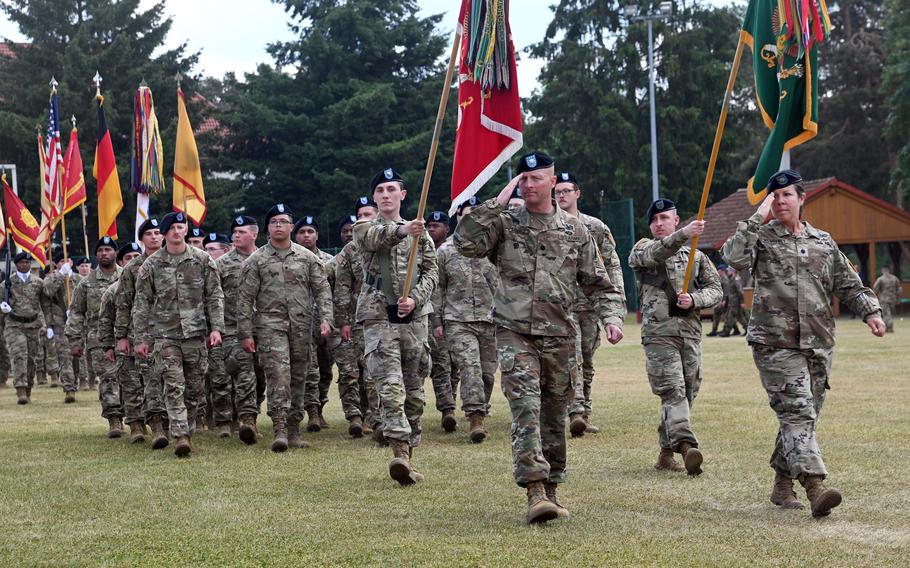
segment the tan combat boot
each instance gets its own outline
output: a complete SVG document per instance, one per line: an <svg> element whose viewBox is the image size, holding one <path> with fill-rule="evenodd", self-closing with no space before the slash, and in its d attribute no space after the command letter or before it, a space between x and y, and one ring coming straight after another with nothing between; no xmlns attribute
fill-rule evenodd
<svg viewBox="0 0 910 568"><path fill-rule="evenodd" d="M572 438L583 437L587 428L587 424L584 419L583 414L579 413L570 414L570 423L569 428Z"/></svg>
<svg viewBox="0 0 910 568"><path fill-rule="evenodd" d="M555 483L546 482L544 483L546 498L557 507L558 511L557 517L561 519L570 519L570 512L558 502L556 493L557 484Z"/></svg>
<svg viewBox="0 0 910 568"><path fill-rule="evenodd" d="M421 473L420 473L415 469L413 461L414 449L412 446L408 445L408 452L409 464L411 468L412 476L417 483L425 481L425 476Z"/></svg>
<svg viewBox="0 0 910 568"><path fill-rule="evenodd" d="M307 409L308 416L307 427L307 431L312 432L319 432L322 427L320 422L320 418L319 414L320 410L318 406L313 406L308 408Z"/></svg>
<svg viewBox="0 0 910 568"><path fill-rule="evenodd" d="M545 522L557 518L559 514L558 506L548 499L545 490L543 482L538 481L527 483L527 488L528 508L526 518L527 524L533 524Z"/></svg>
<svg viewBox="0 0 910 568"><path fill-rule="evenodd" d="M274 439L271 445L271 451L278 453L286 451L288 448L288 442L286 422L284 418L276 418L273 420L274 434Z"/></svg>
<svg viewBox="0 0 910 568"><path fill-rule="evenodd" d="M586 425L585 433L592 434L596 434L600 432L600 430L597 426L593 425L590 421L590 417L588 414L584 414L583 418L584 418Z"/></svg>
<svg viewBox="0 0 910 568"><path fill-rule="evenodd" d="M469 415L470 425L470 439L472 443L480 443L484 441L487 435L487 432L484 425L485 418L483 412L475 412Z"/></svg>
<svg viewBox="0 0 910 568"><path fill-rule="evenodd" d="M842 495L835 489L824 487L822 476L807 476L801 482L806 491L811 507L812 517L820 517L828 515L832 509L838 506L842 501Z"/></svg>
<svg viewBox="0 0 910 568"><path fill-rule="evenodd" d="M61 385L58 374L54 373L53 373L49 375L50 377L50 381L49 388L59 388Z"/></svg>
<svg viewBox="0 0 910 568"><path fill-rule="evenodd" d="M362 434L366 436L371 436L374 432L373 428L368 424L364 422L362 428Z"/></svg>
<svg viewBox="0 0 910 568"><path fill-rule="evenodd" d="M122 435L123 427L121 419L119 418L109 418L109 431L106 438L113 439L120 438Z"/></svg>
<svg viewBox="0 0 910 568"><path fill-rule="evenodd" d="M699 449L686 442L681 442L678 447L678 451L683 457L683 462L688 475L695 476L702 474L701 464L703 463L703 457Z"/></svg>
<svg viewBox="0 0 910 568"><path fill-rule="evenodd" d="M325 420L323 413L323 406L320 406L318 410L318 414L319 424L321 428L326 429L331 427L329 423Z"/></svg>
<svg viewBox="0 0 910 568"><path fill-rule="evenodd" d="M364 433L363 421L361 416L357 415L352 417L349 421L349 425L348 432L351 437L355 438L359 438L363 437Z"/></svg>
<svg viewBox="0 0 910 568"><path fill-rule="evenodd" d="M783 509L804 509L804 505L798 500L793 489L793 480L777 472L775 476L773 488L770 497L770 501Z"/></svg>
<svg viewBox="0 0 910 568"><path fill-rule="evenodd" d="M191 438L188 436L180 436L177 440L174 452L177 457L188 457L192 450L191 442Z"/></svg>
<svg viewBox="0 0 910 568"><path fill-rule="evenodd" d="M255 417L251 415L245 415L240 418L239 437L241 441L248 445L256 444L258 438L256 426Z"/></svg>
<svg viewBox="0 0 910 568"><path fill-rule="evenodd" d="M151 446L153 450L158 450L167 447L169 443L168 437L164 429L162 419L160 416L155 416L150 419L149 423L152 431L152 444Z"/></svg>
<svg viewBox="0 0 910 568"><path fill-rule="evenodd" d="M217 426L216 428L217 436L220 438L231 438L231 423L225 423Z"/></svg>
<svg viewBox="0 0 910 568"><path fill-rule="evenodd" d="M390 477L402 485L413 485L417 480L413 474L409 459L410 447L408 442L392 439L388 441L392 449L394 457L389 464L389 471Z"/></svg>
<svg viewBox="0 0 910 568"><path fill-rule="evenodd" d="M76 401L75 392L71 391L66 391L65 394L64 403L67 404L75 403Z"/></svg>
<svg viewBox="0 0 910 568"><path fill-rule="evenodd" d="M441 426L445 432L450 433L455 432L457 428L457 421L455 417L454 409L447 409L442 411Z"/></svg>
<svg viewBox="0 0 910 568"><path fill-rule="evenodd" d="M29 403L30 399L27 393L27 388L23 387L16 387L17 401L18 405L24 405Z"/></svg>
<svg viewBox="0 0 910 568"><path fill-rule="evenodd" d="M310 444L300 438L299 422L291 421L293 422L288 423L288 447L297 449L310 447Z"/></svg>
<svg viewBox="0 0 910 568"><path fill-rule="evenodd" d="M673 450L661 448L658 459L654 466L655 469L663 471L680 472L685 471L685 467L675 460Z"/></svg>
<svg viewBox="0 0 910 568"><path fill-rule="evenodd" d="M130 422L128 425L130 429L130 444L142 443L145 441L146 429L142 420Z"/></svg>

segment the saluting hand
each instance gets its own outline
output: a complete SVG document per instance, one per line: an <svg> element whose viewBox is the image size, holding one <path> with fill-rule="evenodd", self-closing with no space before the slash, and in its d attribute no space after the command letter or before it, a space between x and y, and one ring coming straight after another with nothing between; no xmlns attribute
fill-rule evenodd
<svg viewBox="0 0 910 568"><path fill-rule="evenodd" d="M882 318L878 317L869 317L866 322L869 327L874 335L878 337L884 337L886 330L886 326Z"/></svg>
<svg viewBox="0 0 910 568"><path fill-rule="evenodd" d="M769 193L763 201L757 210L758 213L760 213L766 223L771 217L772 213L772 205L774 198L773 193Z"/></svg>
<svg viewBox="0 0 910 568"><path fill-rule="evenodd" d="M518 174L509 181L504 187L496 198L498 203L503 206L507 206L510 199L515 188L518 184L520 180L522 174Z"/></svg>

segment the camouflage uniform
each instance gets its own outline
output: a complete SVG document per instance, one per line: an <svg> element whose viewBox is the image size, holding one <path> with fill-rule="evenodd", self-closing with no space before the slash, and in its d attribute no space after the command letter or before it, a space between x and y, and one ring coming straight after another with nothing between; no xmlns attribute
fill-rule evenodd
<svg viewBox="0 0 910 568"><path fill-rule="evenodd" d="M691 408L698 394L702 379L700 309L716 305L721 301L723 293L717 270L711 262L701 251L697 251L693 260L692 281L689 292L694 305L685 315L673 315L671 308L675 309L675 298L668 297L668 290L675 296L682 288L690 250L685 244L689 238L680 229L663 239L642 239L636 243L629 257L629 265L634 270L639 281L640 304L643 318L641 333L646 362L646 370L652 391L661 398L661 409L658 430L660 448L677 451L683 441L698 448L698 442L691 428L690 419Z"/></svg>
<svg viewBox="0 0 910 568"><path fill-rule="evenodd" d="M238 308L241 280L242 264L249 257L235 248L215 261L220 273L225 299L225 328L222 347L224 372L223 381L217 380L212 383L213 416L216 424L220 425L230 422L235 414L237 418L245 416L255 418L259 413L259 406L256 395L256 376L254 368L254 355L242 349L238 335Z"/></svg>
<svg viewBox="0 0 910 568"><path fill-rule="evenodd" d="M827 389L835 340L835 321L830 305L835 294L854 313L866 318L880 314L879 304L871 290L863 285L850 263L829 234L806 223L800 235L793 235L775 219L764 225L762 216L758 212L747 220L738 223L736 233L723 245L722 254L729 264L738 270L751 269L755 288L747 336L760 377L771 407L778 416L779 428L770 466L786 478L804 480L806 476L826 476L827 472L816 439L816 427Z"/></svg>
<svg viewBox="0 0 910 568"><path fill-rule="evenodd" d="M579 328L576 343L576 356L581 364L581 376L576 380L574 401L569 408L569 414L582 414L587 421L592 412L591 388L595 374L594 363L594 355L600 344L601 329L595 307L587 298L580 296L573 307L573 312ZM624 289L622 269L611 231L602 221L592 216L580 213L578 217L588 230L594 240L600 259L604 264L610 279L620 290Z"/></svg>
<svg viewBox="0 0 910 568"><path fill-rule="evenodd" d="M902 286L899 278L893 274L883 274L874 282L873 291L877 296L881 305L883 319L885 323L887 332L893 332L893 313L902 295Z"/></svg>
<svg viewBox="0 0 910 568"><path fill-rule="evenodd" d="M408 259L412 241L411 237L399 238L397 232L403 221L394 221L378 218L372 221L359 221L354 227L354 241L360 250L364 268L364 282L357 303L356 320L364 326L365 360L369 374L375 382L379 397L382 428L386 439L408 442L412 448L418 446L421 439L421 419L425 402L423 383L430 370L427 315L432 311L430 297L438 279L435 248L426 231L418 240L414 283L407 295L416 302L410 323L389 323L387 307L397 303L406 274Z"/></svg>
<svg viewBox="0 0 910 568"><path fill-rule="evenodd" d="M10 360L6 348L5 341L0 341L0 387L6 387L8 382L10 373ZM5 326L5 314L0 313L0 337L3 337Z"/></svg>
<svg viewBox="0 0 910 568"><path fill-rule="evenodd" d="M742 304L744 300L743 286L739 277L735 275L728 278L728 284L725 293L726 309L724 321L724 329L729 330L738 329L738 325L742 325L745 328L748 322Z"/></svg>
<svg viewBox="0 0 910 568"><path fill-rule="evenodd" d="M135 345L136 331L133 327L132 313L137 285L137 276L140 268L149 255L144 252L129 262L122 270L115 299L116 307L116 315L114 329L114 340L128 338L131 345ZM156 416L166 420L168 416L163 394L163 382L159 370L151 357L146 358L133 356L133 363L143 384L144 412L146 420L150 423ZM149 320L142 322L142 327L150 327L155 325L156 314L151 312ZM150 354L154 349L154 345L150 344Z"/></svg>
<svg viewBox="0 0 910 568"><path fill-rule="evenodd" d="M266 377L268 414L274 422L287 422L292 428L298 426L303 417L305 381L313 356L313 321L316 316L332 321L331 291L322 264L315 255L296 243L291 243L288 249L278 249L268 243L250 255L242 265L237 306L237 335L240 340L255 337L257 355Z"/></svg>
<svg viewBox="0 0 910 568"><path fill-rule="evenodd" d="M307 371L304 406L308 409L320 409L328 402L328 392L331 386L333 378L332 367L334 363L331 344L334 337L322 337L319 328L320 319L326 319L321 317L313 319L313 337L315 357L311 358L310 367ZM334 284L334 269L333 256L322 251L317 248L315 254L322 264L331 289Z"/></svg>
<svg viewBox="0 0 910 568"><path fill-rule="evenodd" d="M579 290L595 302L603 322L621 327L625 313L623 291L611 282L602 262L597 257L596 246L582 222L553 205L554 211L551 215L532 214L523 206L509 211L493 198L478 206L461 220L454 235L454 243L460 253L469 257L488 257L499 269L501 284L495 295L493 320L497 328L496 336L503 392L508 400L512 414L512 450L514 478L520 486L539 481L565 482L566 454L565 426L567 409L572 397L578 367L575 352L576 325L571 316L571 309Z"/></svg>
<svg viewBox="0 0 910 568"><path fill-rule="evenodd" d="M152 255L139 267L132 317L137 343L154 344L151 357L161 376L171 435L176 438L194 435L199 404L204 395L204 377L207 366L206 336L209 331L224 332L224 298L215 262L204 252L187 245L181 254L170 254L164 247ZM151 327L146 326L151 313L157 314Z"/></svg>
<svg viewBox="0 0 910 568"><path fill-rule="evenodd" d="M116 376L123 408L123 419L128 424L137 423L144 424L144 386L143 381L136 367L134 357L121 354L116 352L116 342L114 338L114 325L116 317L116 297L120 283L119 278L105 290L101 297L97 325L97 339L102 355L109 350L115 352L115 361L113 365Z"/></svg>
<svg viewBox="0 0 910 568"><path fill-rule="evenodd" d="M717 330L720 324L725 321L727 307L725 301L728 294L729 283L729 279L724 271L718 271L718 274L722 290L724 300L713 307L712 314L712 328L708 335L713 336L717 335Z"/></svg>
<svg viewBox="0 0 910 568"><path fill-rule="evenodd" d="M458 252L450 238L442 244L437 252L437 263L439 271L439 283L434 294L439 311L431 314L432 328L443 326L455 371L453 382L460 385L463 410L466 416L477 412L489 415L489 405L494 385L497 362L495 331L492 317L493 297L499 285L499 275L496 267L485 258L468 258Z"/></svg>
<svg viewBox="0 0 910 568"><path fill-rule="evenodd" d="M123 418L123 411L116 364L107 361L98 337L98 324L102 296L107 288L117 281L122 271L120 267L115 265L112 273L106 274L99 266L92 270L88 277L82 279L75 289L69 317L66 326L66 337L71 347L83 346L83 361L87 363L89 374L99 377L99 398L102 410L102 418Z"/></svg>
<svg viewBox="0 0 910 568"><path fill-rule="evenodd" d="M5 315L4 338L8 354L13 355L10 359L14 388L33 388L35 380L39 340L42 330L46 328L45 311L47 307L47 299L43 292L43 280L31 273L25 283L15 272L8 276L10 286L9 301L12 311Z"/></svg>
<svg viewBox="0 0 910 568"><path fill-rule="evenodd" d="M57 374L61 381L64 392L75 392L78 386L73 369L73 359L64 335L66 322L66 313L69 307L68 300L72 297L74 286L72 279L67 283L67 279L58 272L52 272L44 281L44 292L47 298L49 310L46 314L46 322L49 328L54 329L55 337L47 342L48 354L48 363L52 374ZM51 361L50 354L55 356L55 365Z"/></svg>

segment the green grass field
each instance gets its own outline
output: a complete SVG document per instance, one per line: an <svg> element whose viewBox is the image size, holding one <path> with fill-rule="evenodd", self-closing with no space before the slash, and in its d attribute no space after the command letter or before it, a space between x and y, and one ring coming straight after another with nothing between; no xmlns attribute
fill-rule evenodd
<svg viewBox="0 0 910 568"><path fill-rule="evenodd" d="M270 425L264 416L266 439L252 448L207 432L193 440L199 452L188 460L177 460L171 449L160 451L105 438L106 427L93 393L79 392L79 404L63 406L60 389L35 388L32 405L17 407L12 387L0 391L0 566L48 565L172 566L491 565L528 566L672 565L903 566L910 564L910 422L907 415L910 398L910 326L898 321L898 333L875 339L860 321L841 320L830 391L818 437L830 472L829 483L844 493L844 503L828 518L812 519L807 511L780 511L767 500L773 474L767 463L777 427L743 338L705 339L704 381L692 421L705 455L705 473L697 478L654 471L658 401L647 385L637 326L629 324L623 344L599 349L594 418L603 433L569 441L570 482L562 487L561 496L574 518L540 527L524 526L525 494L511 479L507 407L497 385L489 442L470 445L463 422L454 436L442 433L429 382L424 445L416 450L415 462L428 479L425 484L402 489L386 475L390 450L347 438L335 390L327 414L333 428L307 437L314 447L282 454L269 453Z"/></svg>

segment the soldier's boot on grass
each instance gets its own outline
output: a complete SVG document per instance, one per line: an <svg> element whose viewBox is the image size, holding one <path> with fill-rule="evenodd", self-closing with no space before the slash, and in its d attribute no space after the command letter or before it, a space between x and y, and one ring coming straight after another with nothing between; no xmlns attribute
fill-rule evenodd
<svg viewBox="0 0 910 568"><path fill-rule="evenodd" d="M312 406L307 409L308 418L307 425L307 431L312 432L319 432L322 428L319 414L320 410L318 406Z"/></svg>
<svg viewBox="0 0 910 568"><path fill-rule="evenodd" d="M374 429L368 424L367 423L363 423L362 428L362 434L366 436L370 436L374 433Z"/></svg>
<svg viewBox="0 0 910 568"><path fill-rule="evenodd" d="M394 457L389 464L389 476L401 485L410 485L415 484L418 480L413 471L410 464L410 446L408 442L392 439L388 441L393 451Z"/></svg>
<svg viewBox="0 0 910 568"><path fill-rule="evenodd" d="M661 471L681 472L685 471L685 467L675 460L673 449L662 448L660 451L657 462L655 463L654 468Z"/></svg>
<svg viewBox="0 0 910 568"><path fill-rule="evenodd" d="M37 373L36 378L36 382L35 380L36 385L40 386L48 384L47 376L46 373Z"/></svg>
<svg viewBox="0 0 910 568"><path fill-rule="evenodd" d="M414 447L408 445L408 452L409 464L411 468L413 477L417 483L425 481L425 476L421 473L417 471L415 467L413 458L414 454Z"/></svg>
<svg viewBox="0 0 910 568"><path fill-rule="evenodd" d="M569 427L572 438L583 437L587 428L587 424L582 413L572 413L570 416L570 423Z"/></svg>
<svg viewBox="0 0 910 568"><path fill-rule="evenodd" d="M716 336L720 337L728 337L730 336L730 332L731 330L727 328L725 328Z"/></svg>
<svg viewBox="0 0 910 568"><path fill-rule="evenodd" d="M144 422L140 420L128 423L130 430L130 440L129 440L131 444L143 443L145 440L146 432Z"/></svg>
<svg viewBox="0 0 910 568"><path fill-rule="evenodd" d="M527 489L528 507L526 518L527 524L534 524L549 521L557 518L559 514L559 510L558 506L547 498L543 481L535 481L527 484L526 491Z"/></svg>
<svg viewBox="0 0 910 568"><path fill-rule="evenodd" d="M216 428L218 438L231 438L231 423L223 423L225 424L219 424Z"/></svg>
<svg viewBox="0 0 910 568"><path fill-rule="evenodd" d="M152 449L155 450L163 449L169 445L169 441L163 426L162 419L160 416L155 416L150 419L149 423L152 431Z"/></svg>
<svg viewBox="0 0 910 568"><path fill-rule="evenodd" d="M286 422L284 418L277 418L273 419L274 437L271 447L271 451L278 453L286 451L288 448L288 436Z"/></svg>
<svg viewBox="0 0 910 568"><path fill-rule="evenodd" d="M485 429L484 420L485 418L483 412L475 412L469 415L470 425L470 439L472 443L480 443L484 441L487 435L487 430Z"/></svg>
<svg viewBox="0 0 910 568"><path fill-rule="evenodd" d="M813 517L820 517L828 515L832 509L838 506L842 501L842 496L836 489L824 487L822 476L806 476L801 482L806 491L807 496L810 502Z"/></svg>
<svg viewBox="0 0 910 568"><path fill-rule="evenodd" d="M687 474L693 476L701 475L702 471L701 466L703 462L703 456L699 449L686 442L680 442L678 449L679 453L683 456L683 461Z"/></svg>
<svg viewBox="0 0 910 568"><path fill-rule="evenodd" d="M107 438L112 439L120 438L123 433L123 425L120 417L114 418L109 418L109 430L107 434Z"/></svg>
<svg viewBox="0 0 910 568"><path fill-rule="evenodd" d="M319 407L318 412L319 427L323 429L326 429L331 427L329 423L325 420L323 412L324 404Z"/></svg>
<svg viewBox="0 0 910 568"><path fill-rule="evenodd" d="M570 514L567 508L560 504L557 498L556 492L557 492L557 483L544 482L546 498L556 506L558 510L557 517L563 519L570 519Z"/></svg>
<svg viewBox="0 0 910 568"><path fill-rule="evenodd" d="M592 434L596 434L600 432L600 428L594 425L590 422L590 417L588 414L584 414L583 417L586 424L585 433Z"/></svg>
<svg viewBox="0 0 910 568"><path fill-rule="evenodd" d="M738 327L739 326L734 326L732 333L729 335L733 336L737 336L741 335L740 331Z"/></svg>
<svg viewBox="0 0 910 568"><path fill-rule="evenodd" d="M352 417L349 421L349 425L348 432L351 437L356 438L361 438L364 434L364 430L363 421L361 416L357 415Z"/></svg>
<svg viewBox="0 0 910 568"><path fill-rule="evenodd" d="M288 447L296 449L311 447L309 443L303 440L300 436L300 427L299 423L292 422L288 424Z"/></svg>
<svg viewBox="0 0 910 568"><path fill-rule="evenodd" d="M26 387L26 397L30 400L32 392L32 387Z"/></svg>
<svg viewBox="0 0 910 568"><path fill-rule="evenodd" d="M441 422L441 426L445 432L450 433L455 432L457 428L457 421L455 415L454 409L447 409L442 411Z"/></svg>
<svg viewBox="0 0 910 568"><path fill-rule="evenodd" d="M71 404L76 402L75 392L73 391L67 391L66 393L65 391L64 403L67 404Z"/></svg>
<svg viewBox="0 0 910 568"><path fill-rule="evenodd" d="M256 444L258 438L255 417L248 415L244 416L240 417L240 423L238 435L241 441L248 445Z"/></svg>
<svg viewBox="0 0 910 568"><path fill-rule="evenodd" d="M793 480L785 476L778 472L775 476L773 487L770 497L770 501L783 509L804 509L804 505L798 500L793 488Z"/></svg>
<svg viewBox="0 0 910 568"><path fill-rule="evenodd" d="M18 405L24 405L30 403L30 398L28 395L27 388L23 387L16 387L17 401Z"/></svg>
<svg viewBox="0 0 910 568"><path fill-rule="evenodd" d="M177 457L188 457L192 451L191 438L188 436L182 436L177 439L174 452Z"/></svg>
<svg viewBox="0 0 910 568"><path fill-rule="evenodd" d="M61 382L60 382L58 374L54 373L50 374L50 381L49 388L57 388L61 387Z"/></svg>

